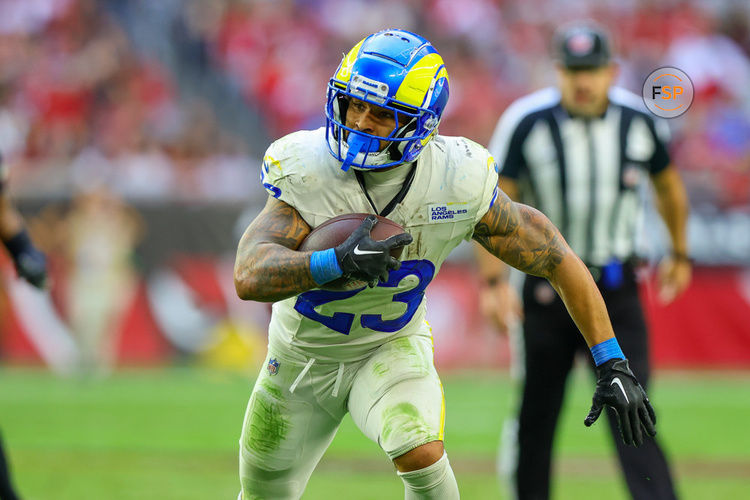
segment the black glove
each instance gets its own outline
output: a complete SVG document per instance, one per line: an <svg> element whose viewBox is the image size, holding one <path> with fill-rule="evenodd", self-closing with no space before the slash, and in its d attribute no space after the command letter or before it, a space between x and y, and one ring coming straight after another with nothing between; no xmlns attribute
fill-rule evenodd
<svg viewBox="0 0 750 500"><path fill-rule="evenodd" d="M43 253L34 247L26 231L22 230L8 240L4 242L13 260L17 274L34 286L40 289L44 287L47 275L46 268L46 259Z"/></svg>
<svg viewBox="0 0 750 500"><path fill-rule="evenodd" d="M587 427L592 425L598 418L604 406L609 405L616 411L618 419L618 425L625 444L639 446L643 443L642 427L649 436L653 437L656 433L655 427L656 419L655 413L644 390L633 374L626 359L610 359L596 368L598 378L591 409L584 422Z"/></svg>
<svg viewBox="0 0 750 500"><path fill-rule="evenodd" d="M32 246L30 249L18 255L14 263L18 275L35 287L39 289L44 288L47 279L46 264L46 258L44 254Z"/></svg>
<svg viewBox="0 0 750 500"><path fill-rule="evenodd" d="M389 254L391 249L407 245L412 242L412 237L407 233L397 234L383 241L376 241L370 238L370 232L377 222L377 216L369 215L353 233L341 244L334 249L340 267L344 277L367 282L370 287L376 286L379 281L388 281L388 270L398 270L401 262Z"/></svg>

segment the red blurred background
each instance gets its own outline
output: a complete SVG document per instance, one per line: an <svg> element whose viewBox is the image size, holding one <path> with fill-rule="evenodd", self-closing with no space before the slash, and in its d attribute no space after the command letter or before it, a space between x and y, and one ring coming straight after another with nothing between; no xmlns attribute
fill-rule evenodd
<svg viewBox="0 0 750 500"><path fill-rule="evenodd" d="M26 215L35 240L50 256L53 280L50 296L37 294L15 280L9 263L2 261L3 288L0 294L0 355L5 363L45 362L62 373L81 368L109 371L119 364L192 362L245 368L264 353L267 306L241 302L233 296L231 270L234 248L243 228L261 208L265 195L258 181L259 160L271 140L296 129L322 126L325 87L343 52L372 31L394 26L415 31L429 38L445 58L451 80L451 99L440 129L444 135L463 135L486 145L499 115L514 98L555 82L548 41L557 26L566 21L591 17L612 31L620 67L620 85L638 92L647 73L666 63L686 71L695 85L696 97L688 113L670 122L673 135L671 154L688 187L692 209L688 238L697 269L689 292L668 307L658 303L651 292L649 268L643 271L642 290L652 331L653 355L657 367L750 368L750 151L750 7L737 2L650 2L438 0L216 0L212 1L8 0L0 3L0 149L11 167L10 191ZM444 367L505 366L510 356L507 340L497 337L478 315L476 281L470 252L459 247L428 291L438 364ZM642 254L654 263L667 249L661 228L649 224L641 239Z"/></svg>

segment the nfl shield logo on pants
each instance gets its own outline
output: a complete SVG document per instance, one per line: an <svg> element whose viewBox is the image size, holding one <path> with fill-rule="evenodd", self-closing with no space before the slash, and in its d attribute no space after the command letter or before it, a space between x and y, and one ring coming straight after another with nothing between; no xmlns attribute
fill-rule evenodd
<svg viewBox="0 0 750 500"><path fill-rule="evenodd" d="M268 371L271 376L275 375L279 372L278 371L280 365L278 361L274 358L271 358L267 366Z"/></svg>

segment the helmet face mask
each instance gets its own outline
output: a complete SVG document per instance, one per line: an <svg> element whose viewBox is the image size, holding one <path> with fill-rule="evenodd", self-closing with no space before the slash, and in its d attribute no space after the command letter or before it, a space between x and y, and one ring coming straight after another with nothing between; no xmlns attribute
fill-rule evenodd
<svg viewBox="0 0 750 500"><path fill-rule="evenodd" d="M354 47L343 59L334 77L329 81L326 105L326 138L329 150L333 156L342 162L342 169L378 169L414 161L435 133L448 98L448 76L441 57L427 40L414 34L400 30L387 30L369 36ZM353 98L393 112L395 127L389 134L381 136L369 134L346 125L346 115L349 101ZM380 151L380 141L388 142L387 146Z"/></svg>

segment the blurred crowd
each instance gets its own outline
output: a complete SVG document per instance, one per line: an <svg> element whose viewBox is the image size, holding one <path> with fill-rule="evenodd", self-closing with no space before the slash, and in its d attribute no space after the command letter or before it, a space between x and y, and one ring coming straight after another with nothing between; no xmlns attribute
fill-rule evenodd
<svg viewBox="0 0 750 500"><path fill-rule="evenodd" d="M270 141L296 129L322 127L326 85L344 53L368 33L392 26L426 35L443 55L449 72L451 96L440 130L445 135L462 135L486 145L500 115L513 99L556 82L550 39L557 28L568 21L594 19L612 31L620 71L619 84L638 93L651 70L669 63L688 73L697 91L691 109L671 122L673 158L688 186L692 205L691 256L703 264L748 264L750 209L750 6L746 0L163 0L0 0L0 151L10 167L12 195L35 216L28 219L33 238L49 256L52 278L51 299L29 295L17 282L0 291L0 329L5 334L3 346L11 357L23 358L26 341L10 327L22 325L48 363L64 373L74 365L87 372L107 374L116 361L161 360L167 352L204 355L247 367L246 358L263 354L268 310L237 301L230 280L235 241L267 197L258 180L259 161ZM443 288L443 302L453 305L458 285ZM11 303L17 321L8 323L4 307ZM656 243L651 245L655 257L663 253ZM466 330L446 323L444 331ZM439 285L431 300L441 301ZM461 346L475 345L455 337Z"/></svg>
<svg viewBox="0 0 750 500"><path fill-rule="evenodd" d="M220 128L210 103L205 100L182 98L177 86L180 75L171 73L166 66L146 53L137 52L120 22L103 4L90 0L11 0L0 3L0 149L11 166L11 181L15 196L63 198L77 192L107 188L129 199L240 199L242 187L256 180L250 173L255 167L244 144L235 136Z"/></svg>
<svg viewBox="0 0 750 500"><path fill-rule="evenodd" d="M13 192L26 197L66 197L78 191L104 187L128 199L251 202L264 198L256 180L258 162L269 140L299 128L322 126L325 88L343 53L366 34L387 27L401 27L427 36L444 56L451 79L451 99L440 131L447 135L464 135L486 145L500 113L512 100L532 90L554 83L554 65L550 58L550 37L562 22L593 18L612 31L621 68L620 84L638 93L648 72L667 63L685 70L697 88L693 107L680 119L672 120L674 160L685 176L694 206L722 210L750 208L750 5L739 1L462 0L160 0L6 0L0 3L0 150L11 160ZM228 89L238 93L246 107L239 112L254 115L256 126L236 126L213 100ZM187 84L205 74L220 74L228 86L207 93ZM172 46L172 57L165 57L159 47Z"/></svg>

